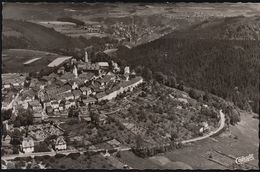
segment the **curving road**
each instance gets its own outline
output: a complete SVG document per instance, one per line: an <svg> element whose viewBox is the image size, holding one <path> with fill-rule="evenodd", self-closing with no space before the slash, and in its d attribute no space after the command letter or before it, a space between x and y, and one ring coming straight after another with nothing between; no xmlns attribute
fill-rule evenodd
<svg viewBox="0 0 260 172"><path fill-rule="evenodd" d="M182 141L181 143L183 144L197 141L205 139L217 133L223 129L225 125L225 116L223 112L222 111L221 109L220 112L220 122L219 120L220 125L218 129L214 131L211 131L211 132L204 136L199 137L187 140Z"/></svg>
<svg viewBox="0 0 260 172"><path fill-rule="evenodd" d="M48 155L53 156L58 153L62 154L79 153L83 153L76 150L72 150L74 151L68 150L65 151L49 152L30 153L25 154L13 155L2 156L1 159L6 160L15 159L13 158L20 157L39 156ZM213 135L217 133L223 129L225 125L225 116L221 109L220 111L220 122L219 120L220 125L217 130L211 132L204 136L199 137L187 140L181 141L182 144L193 142L205 139L212 136ZM116 151L128 151L132 149L133 148L127 147L125 148L113 148L118 150ZM107 150L105 149L95 149L93 150L87 150L83 152L99 152ZM166 146L170 144L168 144L163 145Z"/></svg>

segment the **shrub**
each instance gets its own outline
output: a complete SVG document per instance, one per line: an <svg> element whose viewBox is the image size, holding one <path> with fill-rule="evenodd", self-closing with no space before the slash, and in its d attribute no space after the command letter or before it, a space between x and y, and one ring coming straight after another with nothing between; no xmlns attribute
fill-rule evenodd
<svg viewBox="0 0 260 172"><path fill-rule="evenodd" d="M67 156L63 154L62 154L57 154L53 157L58 158L62 158Z"/></svg>
<svg viewBox="0 0 260 172"><path fill-rule="evenodd" d="M190 97L194 99L198 100L201 96L199 92L193 89L190 89L189 94Z"/></svg>
<svg viewBox="0 0 260 172"><path fill-rule="evenodd" d="M66 157L73 159L73 160L77 160L79 158L80 154L81 153L71 153Z"/></svg>
<svg viewBox="0 0 260 172"><path fill-rule="evenodd" d="M70 125L74 125L78 123L78 119L70 119L67 123Z"/></svg>

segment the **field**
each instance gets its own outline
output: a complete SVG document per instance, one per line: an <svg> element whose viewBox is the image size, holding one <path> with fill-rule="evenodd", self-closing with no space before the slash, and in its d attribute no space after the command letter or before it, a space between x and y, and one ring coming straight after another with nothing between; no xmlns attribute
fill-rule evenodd
<svg viewBox="0 0 260 172"><path fill-rule="evenodd" d="M181 161L186 163L190 165L194 169L226 169L227 167L208 160L208 155L211 153L214 159L216 159L224 164L226 163L231 166L233 161L234 164L236 160L231 160L231 159L221 155L214 150L220 151L227 155L232 155L235 157L246 156L250 154L254 154L255 160L248 162L252 165L258 167L258 146L259 140L257 134L257 129L258 121L257 119L253 119L251 115L243 113L241 117L241 122L237 126L231 127L231 135L227 132L221 135L214 138L210 138L206 140L194 143L193 144L182 149L176 150L172 152L162 154L172 161ZM238 136L238 139L235 139L234 136Z"/></svg>
<svg viewBox="0 0 260 172"><path fill-rule="evenodd" d="M41 51L22 49L4 49L2 52L2 72L5 73L23 73L39 71L44 68L51 62L55 59L61 55ZM25 66L23 63L27 62L27 61L37 57L42 59L40 59L30 64Z"/></svg>

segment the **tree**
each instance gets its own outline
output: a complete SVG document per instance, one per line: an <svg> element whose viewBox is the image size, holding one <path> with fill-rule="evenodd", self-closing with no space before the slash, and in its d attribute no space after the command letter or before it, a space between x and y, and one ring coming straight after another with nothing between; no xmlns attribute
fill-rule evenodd
<svg viewBox="0 0 260 172"><path fill-rule="evenodd" d="M17 146L21 144L23 139L22 136L21 132L17 129L13 129L15 130L11 133L11 139L10 144L14 145L12 146Z"/></svg>
<svg viewBox="0 0 260 172"><path fill-rule="evenodd" d="M182 91L184 91L184 84L183 80L181 80L177 88L178 89Z"/></svg>
<svg viewBox="0 0 260 172"><path fill-rule="evenodd" d="M135 136L135 140L136 148L138 149L142 148L143 144L143 140L141 136L141 134L140 136L139 134Z"/></svg>
<svg viewBox="0 0 260 172"><path fill-rule="evenodd" d="M207 102L210 102L211 100L211 99L210 95L208 91L207 90L203 96L203 100Z"/></svg>
<svg viewBox="0 0 260 172"><path fill-rule="evenodd" d="M177 83L176 82L176 78L173 76L168 76L168 78L167 85L171 87L175 88Z"/></svg>
<svg viewBox="0 0 260 172"><path fill-rule="evenodd" d="M146 122L147 120L147 114L146 113L142 108L139 112L138 120L141 121L142 121Z"/></svg>
<svg viewBox="0 0 260 172"><path fill-rule="evenodd" d="M163 84L165 84L167 80L167 76L165 75L161 72L156 72L155 75L156 80L160 83Z"/></svg>
<svg viewBox="0 0 260 172"><path fill-rule="evenodd" d="M190 97L194 99L198 100L201 96L199 92L193 89L190 89L189 94Z"/></svg>
<svg viewBox="0 0 260 172"><path fill-rule="evenodd" d="M240 120L240 113L230 105L225 108L227 109L224 109L224 113L227 115L230 120L229 120L231 125L236 125Z"/></svg>
<svg viewBox="0 0 260 172"><path fill-rule="evenodd" d="M12 109L7 109L9 110L3 110L1 111L1 115L2 121L9 120L11 117L12 113Z"/></svg>
<svg viewBox="0 0 260 172"><path fill-rule="evenodd" d="M141 75L142 75L142 73L143 67L139 65L139 67L138 65L135 69L136 74Z"/></svg>
<svg viewBox="0 0 260 172"><path fill-rule="evenodd" d="M90 117L93 124L97 126L99 123L100 122L98 113L93 111L92 109L90 112Z"/></svg>
<svg viewBox="0 0 260 172"><path fill-rule="evenodd" d="M41 142L39 142L39 144L35 146L35 152L49 152L50 150L47 143L43 141Z"/></svg>
<svg viewBox="0 0 260 172"><path fill-rule="evenodd" d="M25 109L20 108L19 110L18 108L18 114L16 118L15 119L14 123L14 127L26 126L34 124L33 123L33 119L32 110L31 108Z"/></svg>
<svg viewBox="0 0 260 172"><path fill-rule="evenodd" d="M143 73L142 71L142 75L147 81L148 79L148 81L152 79L153 77L152 70L151 72L150 68L144 68Z"/></svg>

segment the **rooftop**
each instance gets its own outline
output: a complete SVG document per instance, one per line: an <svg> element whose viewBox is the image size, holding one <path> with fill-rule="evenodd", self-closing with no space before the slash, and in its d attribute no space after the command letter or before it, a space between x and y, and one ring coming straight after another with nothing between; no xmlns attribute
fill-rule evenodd
<svg viewBox="0 0 260 172"><path fill-rule="evenodd" d="M57 58L54 60L49 64L48 63L48 67L53 67L58 66L67 60L71 59L73 57L71 56L63 56L65 57L61 57Z"/></svg>
<svg viewBox="0 0 260 172"><path fill-rule="evenodd" d="M83 99L83 102L86 103L91 103L96 102L96 99L92 97L88 97L87 99Z"/></svg>
<svg viewBox="0 0 260 172"><path fill-rule="evenodd" d="M97 64L101 67L109 67L109 66L108 62L97 62Z"/></svg>
<svg viewBox="0 0 260 172"><path fill-rule="evenodd" d="M93 78L91 77L94 77L94 74L89 72L87 73L83 73L78 76L80 78L85 80L89 80Z"/></svg>

